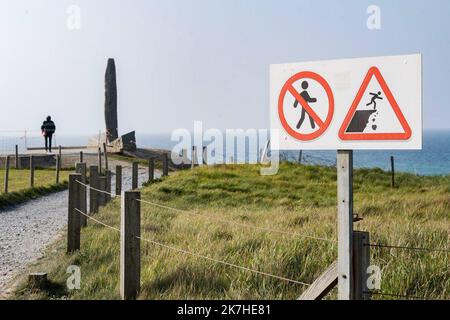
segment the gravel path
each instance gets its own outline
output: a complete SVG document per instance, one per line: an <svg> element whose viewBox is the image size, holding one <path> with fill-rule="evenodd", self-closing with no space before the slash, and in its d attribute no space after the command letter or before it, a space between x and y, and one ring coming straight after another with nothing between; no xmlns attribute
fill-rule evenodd
<svg viewBox="0 0 450 320"><path fill-rule="evenodd" d="M36 260L42 256L46 247L54 241L66 225L67 219L67 213L68 191L61 191L63 192L54 193L26 203L0 211L0 298L4 294L8 284L15 276L24 271L29 263ZM123 190L131 189L131 168L128 164L122 163L123 167ZM147 172L145 168L139 168L139 187L147 180ZM161 176L157 171L155 177ZM113 185L111 190L116 190ZM114 184L114 176L111 182Z"/></svg>

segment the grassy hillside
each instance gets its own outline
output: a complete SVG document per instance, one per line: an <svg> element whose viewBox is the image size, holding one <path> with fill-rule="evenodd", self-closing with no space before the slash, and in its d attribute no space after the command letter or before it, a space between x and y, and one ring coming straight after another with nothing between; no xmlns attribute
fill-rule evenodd
<svg viewBox="0 0 450 320"><path fill-rule="evenodd" d="M176 212L142 203L142 237L238 265L307 283L313 282L337 257L336 232L336 168L298 165L283 163L277 176L261 177L257 166L218 166L179 172L164 180L146 187L141 191L143 199L182 209L188 209L200 215ZM356 224L355 229L370 231L372 243L439 248L450 248L450 177L418 177L408 174L397 174L397 189L390 188L390 175L380 170L355 170L355 210L364 220ZM305 286L267 277L165 249L142 241L142 290L139 299L297 299ZM36 263L33 269L48 272L52 282L47 290L32 292L23 284L17 292L15 298L119 299L119 233L90 221L88 227L82 231L82 251L71 256L64 255L65 238L58 242L48 251L46 257ZM372 263L382 268L382 291L392 293L439 299L450 299L450 281L449 254L444 252L429 252L372 248ZM82 274L81 290L69 292L65 289L67 265L80 265ZM118 228L120 203L117 198L95 217L101 221ZM267 232L241 226L243 224L286 231L286 233ZM306 239L304 235L330 239L330 241ZM231 221L235 224L224 223L207 217ZM335 291L328 297L335 298Z"/></svg>
<svg viewBox="0 0 450 320"><path fill-rule="evenodd" d="M74 170L60 170L60 183L56 185L55 178L55 170L49 169L36 169L35 172L34 188L30 188L30 174L29 170L22 170L10 169L9 175L8 194L4 194L4 180L5 170L0 168L0 208L10 205L17 204L49 193L66 189L67 187L68 176Z"/></svg>

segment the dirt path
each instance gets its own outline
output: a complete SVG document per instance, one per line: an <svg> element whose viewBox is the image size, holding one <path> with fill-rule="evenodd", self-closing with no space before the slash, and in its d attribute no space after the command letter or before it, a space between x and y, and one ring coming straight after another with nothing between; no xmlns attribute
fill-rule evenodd
<svg viewBox="0 0 450 320"><path fill-rule="evenodd" d="M4 210L0 210L0 298L5 297L8 293L8 283L17 275L26 270L27 265L32 262L41 257L46 247L54 241L66 225L67 219L67 213L68 191L64 191L45 196L35 200L13 207ZM131 166L127 163L120 163L123 167L123 190L131 189ZM143 167L139 169L139 187L147 180L147 170ZM160 177L160 172L155 172L156 177ZM113 185L111 190L115 189ZM112 179L113 184L115 179Z"/></svg>

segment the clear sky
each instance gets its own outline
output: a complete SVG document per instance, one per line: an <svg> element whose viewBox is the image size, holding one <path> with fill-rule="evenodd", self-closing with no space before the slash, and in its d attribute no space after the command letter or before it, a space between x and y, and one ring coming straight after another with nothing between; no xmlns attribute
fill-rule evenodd
<svg viewBox="0 0 450 320"><path fill-rule="evenodd" d="M170 132L176 128L192 129L194 120L203 120L206 128L267 128L269 124L269 64L275 63L399 54L422 53L424 69L424 128L450 128L450 0L422 1L304 0L85 0L0 0L0 101L1 105L0 130L39 130L41 121L49 114L56 120L59 134L92 134L103 128L104 73L108 56L115 58L118 74L119 132L135 129L140 133ZM371 3L381 8L381 30L369 30L366 25L368 15L365 10ZM67 27L68 7L73 4L80 7L81 29L72 31Z"/></svg>

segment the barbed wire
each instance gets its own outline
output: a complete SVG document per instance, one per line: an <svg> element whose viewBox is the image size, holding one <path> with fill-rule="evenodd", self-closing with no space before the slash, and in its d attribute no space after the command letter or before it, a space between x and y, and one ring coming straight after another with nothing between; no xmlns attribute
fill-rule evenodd
<svg viewBox="0 0 450 320"><path fill-rule="evenodd" d="M154 206L182 213L184 213L202 217L205 218L231 224L237 225L243 227L251 228L262 231L269 232L284 234L297 237L309 238L310 239L329 242L336 243L337 241L330 239L319 237L312 236L291 232L269 228L256 226L224 219L214 217L196 213L192 211L188 210L179 209L172 207L145 200L140 199L136 199L137 201L148 204Z"/></svg>
<svg viewBox="0 0 450 320"><path fill-rule="evenodd" d="M220 264L261 275L284 281L300 285L307 286L311 286L311 284L284 277L261 271L253 269L210 257L182 249L169 245L165 244L139 236L133 236L142 241L165 248L170 250L200 258ZM75 207L75 211L85 216L89 219L103 226L115 231L120 232L120 229L116 228L98 220L76 208Z"/></svg>

